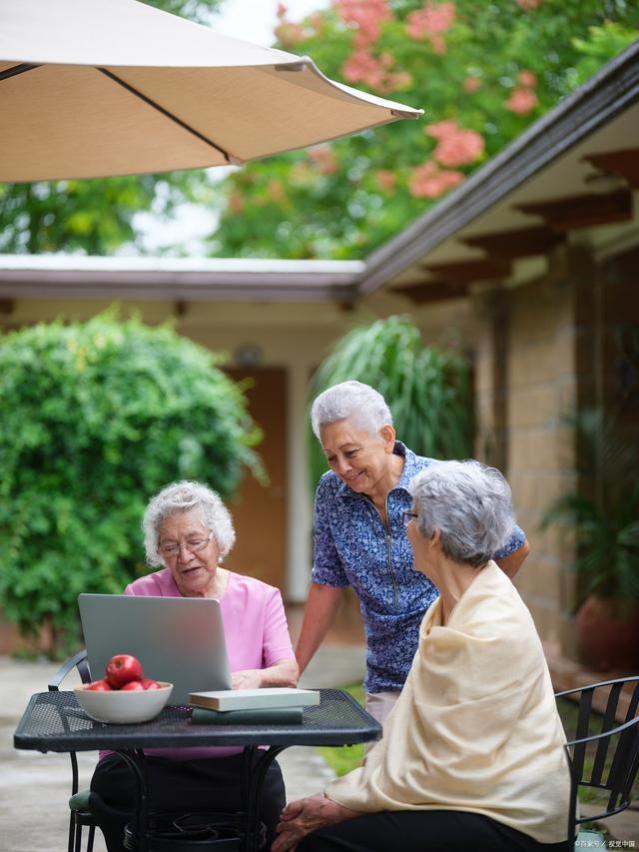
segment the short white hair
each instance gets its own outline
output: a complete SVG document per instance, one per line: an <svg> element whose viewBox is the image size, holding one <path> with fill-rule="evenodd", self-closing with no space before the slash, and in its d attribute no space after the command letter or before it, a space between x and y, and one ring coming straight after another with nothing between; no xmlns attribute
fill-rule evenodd
<svg viewBox="0 0 639 852"><path fill-rule="evenodd" d="M440 531L443 553L455 562L479 567L485 565L505 543L514 530L515 522L510 487L501 473L476 461L446 461L434 463L413 478L409 487L417 514L416 524L419 534L430 539L436 530Z"/></svg>
<svg viewBox="0 0 639 852"><path fill-rule="evenodd" d="M349 380L330 387L316 397L311 408L311 421L314 434L320 440L320 427L354 416L359 425L376 438L384 425L393 423L392 415L388 406L382 395L370 386L355 380Z"/></svg>
<svg viewBox="0 0 639 852"><path fill-rule="evenodd" d="M150 500L143 518L142 525L147 563L151 566L165 565L164 561L158 549L160 528L166 519L177 513L199 509L203 522L213 534L222 558L228 554L233 546L236 538L231 515L218 494L207 486L197 482L182 480L166 486Z"/></svg>

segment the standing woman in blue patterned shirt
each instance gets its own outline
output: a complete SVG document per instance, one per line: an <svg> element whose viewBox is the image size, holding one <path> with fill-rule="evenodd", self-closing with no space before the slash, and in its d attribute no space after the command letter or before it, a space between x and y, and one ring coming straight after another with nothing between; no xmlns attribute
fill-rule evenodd
<svg viewBox="0 0 639 852"><path fill-rule="evenodd" d="M312 581L296 652L300 674L306 667L325 636L341 598L343 588L350 585L357 594L365 626L367 646L366 701L369 712L382 723L401 692L417 648L419 626L426 611L439 593L431 581L413 568L412 550L404 528L413 501L407 487L414 476L436 460L418 456L396 439L391 413L383 397L372 386L349 380L327 389L316 398L311 409L312 429L320 441L330 468L320 481L316 492ZM511 579L528 555L529 546L522 530L516 525L502 548L494 554L494 560Z"/></svg>

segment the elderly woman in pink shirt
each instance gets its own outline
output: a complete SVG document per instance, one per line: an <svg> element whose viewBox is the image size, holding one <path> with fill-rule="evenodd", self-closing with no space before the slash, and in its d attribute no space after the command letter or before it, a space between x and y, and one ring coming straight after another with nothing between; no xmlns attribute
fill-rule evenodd
<svg viewBox="0 0 639 852"><path fill-rule="evenodd" d="M219 565L234 545L235 535L230 514L216 493L200 483L183 481L167 486L149 502L143 522L147 562L162 568L126 586L125 594L155 596L213 597L219 599L234 689L297 685L298 671L279 590L251 577L232 572ZM201 810L237 811L241 808L240 776L241 754L239 749L194 748L146 751L151 808L158 811ZM123 850L124 826L132 809L135 793L132 775L116 754L106 754L98 763L91 784L92 791L100 796L106 807L98 819L110 852ZM279 767L275 761L270 768L264 785L261 806L261 819L267 826L267 849L270 844L279 813L285 802L284 785Z"/></svg>

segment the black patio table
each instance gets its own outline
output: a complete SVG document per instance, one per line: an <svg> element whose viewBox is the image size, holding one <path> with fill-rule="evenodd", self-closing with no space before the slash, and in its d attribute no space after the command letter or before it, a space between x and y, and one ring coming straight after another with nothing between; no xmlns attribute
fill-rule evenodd
<svg viewBox="0 0 639 852"><path fill-rule="evenodd" d="M343 690L320 689L320 705L305 708L302 725L213 725L191 724L191 708L184 706L168 706L154 719L146 723L118 725L92 721L78 705L74 693L65 691L38 693L32 696L14 735L14 746L19 749L60 752L75 752L107 749L118 753L131 769L137 781L138 797L137 817L134 821L138 852L146 852L149 836L147 831L148 809L145 774L144 749L203 746L238 746L244 749L242 792L245 815L244 852L255 852L258 847L258 806L261 789L268 768L275 757L286 747L297 745L312 746L343 746L374 741L381 737L381 726Z"/></svg>

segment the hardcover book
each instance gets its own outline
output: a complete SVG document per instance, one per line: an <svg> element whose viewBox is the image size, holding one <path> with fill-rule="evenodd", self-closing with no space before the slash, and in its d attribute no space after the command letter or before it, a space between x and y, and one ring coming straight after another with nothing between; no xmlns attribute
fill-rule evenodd
<svg viewBox="0 0 639 852"><path fill-rule="evenodd" d="M191 720L193 724L224 725L258 725L262 726L279 725L300 725L303 720L303 706L295 707L274 707L270 708L221 711L197 707L193 709Z"/></svg>
<svg viewBox="0 0 639 852"><path fill-rule="evenodd" d="M255 709L310 706L319 704L319 692L315 690L282 687L278 688L246 689L209 691L189 693L189 703L194 706L223 711L247 709Z"/></svg>

